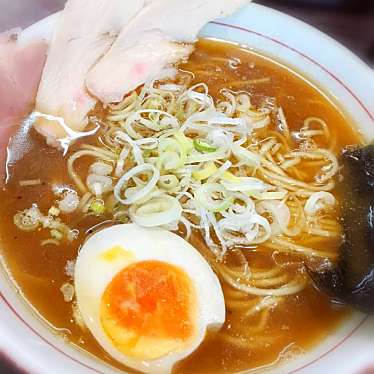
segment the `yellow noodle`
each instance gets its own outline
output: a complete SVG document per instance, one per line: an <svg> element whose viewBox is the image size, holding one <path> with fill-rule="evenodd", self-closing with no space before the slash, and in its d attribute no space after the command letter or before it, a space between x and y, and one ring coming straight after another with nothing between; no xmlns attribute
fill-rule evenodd
<svg viewBox="0 0 374 374"><path fill-rule="evenodd" d="M75 161L84 156L89 156L108 161L112 161L114 159L111 157L104 156L102 152L98 152L95 150L90 150L86 149L88 150L81 150L76 152L69 158L67 163L68 169L68 173L75 183L80 191L83 193L87 193L87 188L80 177L75 171L74 166Z"/></svg>
<svg viewBox="0 0 374 374"><path fill-rule="evenodd" d="M263 279L256 280L252 280L251 279L250 284L256 287L273 287L277 285L284 284L288 279L288 275L286 274L276 277Z"/></svg>
<svg viewBox="0 0 374 374"><path fill-rule="evenodd" d="M303 130L304 128L307 132L310 129L311 125L316 123L322 128L321 133L321 134L325 136L326 140L329 140L330 138L330 131L328 126L327 123L320 118L318 117L309 117L304 120L304 125L302 129Z"/></svg>
<svg viewBox="0 0 374 374"><path fill-rule="evenodd" d="M81 149L94 151L101 155L102 157L110 160L114 160L115 158L115 153L111 150L106 150L102 148L93 145L87 144L85 144L81 146Z"/></svg>
<svg viewBox="0 0 374 374"><path fill-rule="evenodd" d="M334 188L334 182L332 181L323 185L318 185L308 184L289 177L285 177L283 176L267 170L265 168L261 168L261 173L266 177L271 180L273 178L282 183L285 188L296 191L295 190L296 187L301 188L306 190L317 191L329 191Z"/></svg>
<svg viewBox="0 0 374 374"><path fill-rule="evenodd" d="M239 336L233 336L226 333L222 333L219 335L221 339L239 349L246 349L244 350L252 349L256 347L263 346L264 348L273 343L275 339L274 337L263 337L265 336L246 337L238 335Z"/></svg>
<svg viewBox="0 0 374 374"><path fill-rule="evenodd" d="M271 82L271 78L269 77L263 77L265 78L261 78L248 80L230 82L229 85L230 87L234 88L238 88L245 87L249 85L253 85L269 83Z"/></svg>
<svg viewBox="0 0 374 374"><path fill-rule="evenodd" d="M226 297L225 302L227 309L232 310L243 310L243 309L247 310L252 307L258 303L258 300L255 299L251 300L234 300Z"/></svg>
<svg viewBox="0 0 374 374"><path fill-rule="evenodd" d="M248 300L248 294L244 293L244 292L233 289L227 286L225 286L224 285L223 290L225 296L225 300L228 299L244 299Z"/></svg>
<svg viewBox="0 0 374 374"><path fill-rule="evenodd" d="M278 237L276 237L269 240L268 242L264 243L264 246L276 251L281 252L293 252L309 256L319 257L332 259L336 259L337 255L336 253L329 252L316 250L308 247L293 243L286 239L282 239Z"/></svg>
<svg viewBox="0 0 374 374"><path fill-rule="evenodd" d="M92 196L93 195L89 192L86 192L83 196L80 201L80 203L78 207L78 210L84 211L84 208Z"/></svg>
<svg viewBox="0 0 374 374"><path fill-rule="evenodd" d="M301 279L296 279L296 278L287 284L277 288L268 289L255 287L245 284L241 283L223 271L221 271L220 274L225 281L232 287L238 290L240 290L249 294L259 296L282 296L291 295L300 292L305 286L305 282Z"/></svg>
<svg viewBox="0 0 374 374"><path fill-rule="evenodd" d="M264 310L264 309L268 311L269 311L269 308L272 308L276 306L284 298L274 297L265 297L255 306L250 309L246 310L245 316L248 317L252 316Z"/></svg>
<svg viewBox="0 0 374 374"><path fill-rule="evenodd" d="M320 236L328 238L336 238L340 235L339 234L338 232L331 231L315 228L306 228L305 230L308 234L313 235Z"/></svg>

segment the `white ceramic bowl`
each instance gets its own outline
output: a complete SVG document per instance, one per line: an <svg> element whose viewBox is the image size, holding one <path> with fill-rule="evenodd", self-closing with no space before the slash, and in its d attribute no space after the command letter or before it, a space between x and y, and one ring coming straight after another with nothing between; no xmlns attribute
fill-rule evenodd
<svg viewBox="0 0 374 374"><path fill-rule="evenodd" d="M201 36L217 38L237 42L267 55L299 72L334 99L354 121L367 141L374 139L374 72L350 52L335 41L313 28L295 19L268 8L252 4L230 18L210 23L201 31ZM0 351L17 366L29 373L42 374L67 374L114 373L118 371L66 343L60 336L53 334L46 323L41 321L31 306L26 304L4 271L0 275ZM293 360L286 360L275 368L268 368L269 372L284 373L324 373L329 371L341 374L355 374L374 365L374 318L357 313L338 330L329 336L313 350ZM21 40L25 42L31 39L45 38L49 39L58 15L54 15L36 24L24 31Z"/></svg>

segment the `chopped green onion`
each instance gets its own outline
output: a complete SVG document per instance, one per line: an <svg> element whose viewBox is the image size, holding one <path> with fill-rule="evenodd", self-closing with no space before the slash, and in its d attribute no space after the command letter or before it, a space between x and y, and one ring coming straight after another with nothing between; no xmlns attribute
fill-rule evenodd
<svg viewBox="0 0 374 374"><path fill-rule="evenodd" d="M60 231L59 231L55 229L52 229L50 232L50 233L52 237L53 238L60 241L61 239L62 241L63 235Z"/></svg>
<svg viewBox="0 0 374 374"><path fill-rule="evenodd" d="M199 163L204 162L221 160L227 158L227 153L226 149L222 148L220 149L219 149L215 152L201 153L195 150L194 153L190 154L187 160L187 163Z"/></svg>
<svg viewBox="0 0 374 374"><path fill-rule="evenodd" d="M165 190L169 191L173 189L178 187L179 183L179 182L178 178L174 175L164 175L159 178L158 185Z"/></svg>
<svg viewBox="0 0 374 374"><path fill-rule="evenodd" d="M60 211L57 207L52 206L49 210L48 213L49 215L57 217L58 215L59 217Z"/></svg>
<svg viewBox="0 0 374 374"><path fill-rule="evenodd" d="M260 192L266 192L269 187L267 184L266 184L261 180L257 178L251 177L237 177L235 181L235 182L228 181L222 180L221 183L225 188L226 190L230 191L251 192L255 191Z"/></svg>
<svg viewBox="0 0 374 374"><path fill-rule="evenodd" d="M240 181L239 177L237 177L233 174L230 172L227 171L222 174L222 179L233 183L238 183Z"/></svg>
<svg viewBox="0 0 374 374"><path fill-rule="evenodd" d="M131 169L125 174L121 178L117 183L114 189L114 194L117 200L118 201L125 205L130 205L146 196L153 190L157 183L160 176L160 171L154 165L148 164L141 164ZM122 191L126 188L126 192L130 189L127 186L128 182L138 176L145 175L145 174L149 175L150 171L152 174L146 184L136 188L131 195L125 193L125 199L121 196L123 195Z"/></svg>
<svg viewBox="0 0 374 374"><path fill-rule="evenodd" d="M154 151L151 149L145 149L143 152L143 157L146 158L153 156Z"/></svg>
<svg viewBox="0 0 374 374"><path fill-rule="evenodd" d="M198 151L202 153L209 153L216 152L218 149L218 147L216 147L200 139L194 139L193 142L194 148Z"/></svg>
<svg viewBox="0 0 374 374"><path fill-rule="evenodd" d="M104 202L101 200L94 199L90 205L89 210L95 214L96 215L101 215L105 213L106 208Z"/></svg>
<svg viewBox="0 0 374 374"><path fill-rule="evenodd" d="M148 201L142 205L138 205L134 204L130 207L129 212L130 216L135 223L141 226L148 227L154 227L169 224L173 222L179 222L182 214L182 208L179 202L176 198L169 195L164 194L155 197Z"/></svg>
<svg viewBox="0 0 374 374"><path fill-rule="evenodd" d="M165 170L170 170L177 169L183 166L186 162L186 153L183 147L177 140L170 138L165 138L160 140L158 148L159 156L159 169L163 166Z"/></svg>
<svg viewBox="0 0 374 374"><path fill-rule="evenodd" d="M211 212L221 212L229 208L229 207L233 202L233 198L231 194L221 185L216 183L205 183L199 188L194 192L196 202L207 210Z"/></svg>
<svg viewBox="0 0 374 374"><path fill-rule="evenodd" d="M235 143L232 147L232 151L235 156L238 160L243 161L248 165L257 168L260 166L261 162L260 156L255 153L248 150L247 149L236 144Z"/></svg>
<svg viewBox="0 0 374 374"><path fill-rule="evenodd" d="M195 148L192 140L184 135L184 133L180 131L179 131L174 134L175 139L180 143L186 153L188 153Z"/></svg>
<svg viewBox="0 0 374 374"><path fill-rule="evenodd" d="M281 200L285 198L287 194L287 192L285 191L276 191L264 192L252 191L248 191L247 194L252 197L259 200Z"/></svg>
<svg viewBox="0 0 374 374"><path fill-rule="evenodd" d="M33 205L32 207L16 214L15 213L14 219L14 223L17 227L23 231L34 231L40 226L42 215L37 206Z"/></svg>
<svg viewBox="0 0 374 374"><path fill-rule="evenodd" d="M218 169L217 169L216 165L212 162L209 162L206 167L200 170L196 171L192 173L192 176L195 180L200 181L207 179L211 176L216 173Z"/></svg>

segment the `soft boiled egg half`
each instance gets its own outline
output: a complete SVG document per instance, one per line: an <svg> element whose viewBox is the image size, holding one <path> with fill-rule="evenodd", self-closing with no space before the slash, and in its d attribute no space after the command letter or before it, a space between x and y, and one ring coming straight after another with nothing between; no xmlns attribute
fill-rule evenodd
<svg viewBox="0 0 374 374"><path fill-rule="evenodd" d="M133 224L125 224L111 227L103 230L90 237L82 247L77 260L75 270L75 286L78 305L85 323L99 343L112 357L127 366L145 373L168 374L177 362L189 355L201 344L208 330L220 329L225 320L225 307L223 293L218 279L207 262L193 246L177 235L162 229L145 229Z"/></svg>

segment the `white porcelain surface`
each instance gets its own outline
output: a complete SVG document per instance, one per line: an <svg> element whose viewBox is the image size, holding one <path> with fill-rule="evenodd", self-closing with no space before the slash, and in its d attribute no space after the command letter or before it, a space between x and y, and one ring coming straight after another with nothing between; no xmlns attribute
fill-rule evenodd
<svg viewBox="0 0 374 374"><path fill-rule="evenodd" d="M367 141L374 139L374 72L350 52L330 38L311 27L290 17L265 7L252 4L234 16L208 25L201 31L201 36L218 38L240 43L272 57L299 72L319 87L339 104L358 126ZM60 336L52 333L47 324L41 321L15 290L15 288L3 270L0 274L0 350L19 366L29 373L42 374L65 374L114 373L118 371L66 343ZM354 374L374 364L374 320L357 312L342 328L330 335L315 349L293 360L287 361L275 369L268 369L272 372L312 374L331 371L341 374ZM42 37L49 39L58 15L54 15L26 30L20 39L24 42Z"/></svg>

